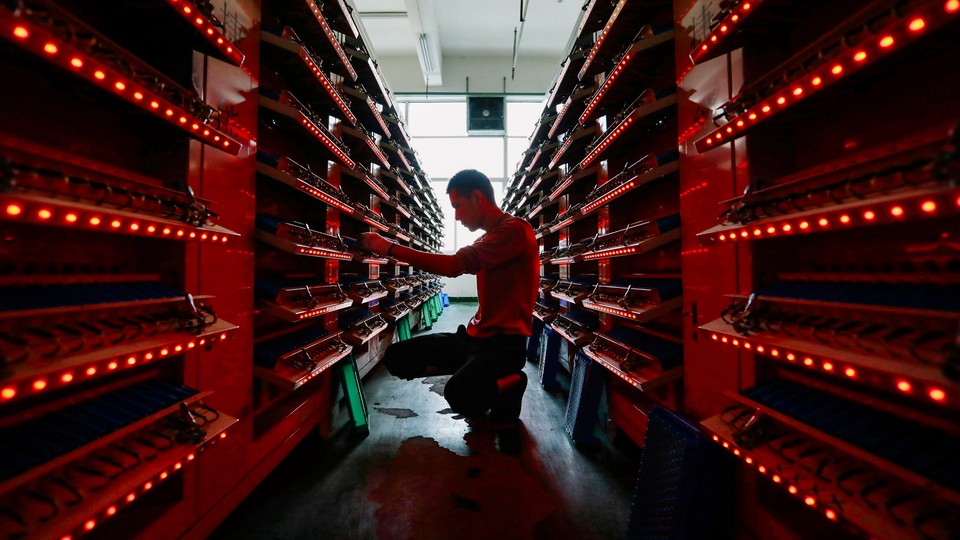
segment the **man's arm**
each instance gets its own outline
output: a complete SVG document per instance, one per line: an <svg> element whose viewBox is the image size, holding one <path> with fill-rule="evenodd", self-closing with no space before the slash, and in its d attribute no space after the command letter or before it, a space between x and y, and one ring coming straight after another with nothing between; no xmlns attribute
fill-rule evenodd
<svg viewBox="0 0 960 540"><path fill-rule="evenodd" d="M390 256L409 263L416 268L447 277L455 277L463 273L462 265L456 256L431 253L396 244L390 252ZM385 255L394 242L375 233L362 233L361 238L361 247L376 254Z"/></svg>

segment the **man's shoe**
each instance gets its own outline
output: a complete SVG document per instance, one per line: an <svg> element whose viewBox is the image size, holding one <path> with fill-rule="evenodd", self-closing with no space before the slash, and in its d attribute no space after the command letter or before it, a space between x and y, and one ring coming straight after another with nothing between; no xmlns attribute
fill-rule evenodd
<svg viewBox="0 0 960 540"><path fill-rule="evenodd" d="M487 415L491 424L516 426L520 415L522 404L522 398L527 385L527 375L523 372L509 375L498 380L498 385L501 389L500 393Z"/></svg>

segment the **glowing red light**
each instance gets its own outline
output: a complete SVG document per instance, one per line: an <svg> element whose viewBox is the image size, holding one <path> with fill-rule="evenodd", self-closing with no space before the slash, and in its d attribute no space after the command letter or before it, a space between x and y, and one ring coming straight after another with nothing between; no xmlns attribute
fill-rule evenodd
<svg viewBox="0 0 960 540"><path fill-rule="evenodd" d="M912 384L908 381L900 379L897 383L897 389L901 391L906 393L912 391Z"/></svg>
<svg viewBox="0 0 960 540"><path fill-rule="evenodd" d="M900 217L904 214L904 210L903 208L899 206L894 206L896 207L891 208L890 213L895 217Z"/></svg>
<svg viewBox="0 0 960 540"><path fill-rule="evenodd" d="M98 70L94 72L94 77L99 80L102 80L106 78L106 73L100 70Z"/></svg>
<svg viewBox="0 0 960 540"><path fill-rule="evenodd" d="M764 105L761 110L765 113L769 113L771 109L772 108L768 105Z"/></svg>
<svg viewBox="0 0 960 540"><path fill-rule="evenodd" d="M777 483L781 483L782 480L780 476L776 474L774 474L771 478L773 482Z"/></svg>
<svg viewBox="0 0 960 540"><path fill-rule="evenodd" d="M136 357L132 356L131 356L126 361L128 365L135 365L137 361Z"/></svg>
<svg viewBox="0 0 960 540"><path fill-rule="evenodd" d="M156 231L156 227L153 225L149 225L147 228L147 232L149 233L153 233Z"/></svg>
<svg viewBox="0 0 960 540"><path fill-rule="evenodd" d="M140 226L138 223L131 223L129 227L131 231L135 231L139 230Z"/></svg>
<svg viewBox="0 0 960 540"><path fill-rule="evenodd" d="M799 87L796 87L793 91L793 95L798 96L800 96L803 92L803 88Z"/></svg>
<svg viewBox="0 0 960 540"><path fill-rule="evenodd" d="M926 201L922 203L921 207L923 211L928 213L932 213L936 211L937 207L936 203L933 201Z"/></svg>
<svg viewBox="0 0 960 540"><path fill-rule="evenodd" d="M928 393L929 397L935 401L941 402L945 401L946 393L942 389L936 388L931 388Z"/></svg>
<svg viewBox="0 0 960 540"><path fill-rule="evenodd" d="M766 231L769 234L774 234L776 231L775 227L771 226L769 226Z"/></svg>
<svg viewBox="0 0 960 540"><path fill-rule="evenodd" d="M777 99L777 103L780 105L784 105L786 102L786 98L781 96Z"/></svg>
<svg viewBox="0 0 960 540"><path fill-rule="evenodd" d="M153 485L153 483L151 482L146 482L144 485L144 490L148 490L152 489Z"/></svg>
<svg viewBox="0 0 960 540"><path fill-rule="evenodd" d="M767 473L766 472L766 467L762 465L759 465L758 467L758 471L763 474Z"/></svg>
<svg viewBox="0 0 960 540"><path fill-rule="evenodd" d="M35 391L40 391L46 388L48 382L44 379L37 379L33 384L32 386Z"/></svg>
<svg viewBox="0 0 960 540"><path fill-rule="evenodd" d="M747 11L748 10L752 7L750 3L745 3L742 7L743 11Z"/></svg>
<svg viewBox="0 0 960 540"><path fill-rule="evenodd" d="M227 433L226 432L222 432L220 435L220 439L225 439L227 437Z"/></svg>
<svg viewBox="0 0 960 540"><path fill-rule="evenodd" d="M849 367L844 370L845 375L851 378L855 378L857 374L856 370L851 367Z"/></svg>
<svg viewBox="0 0 960 540"><path fill-rule="evenodd" d="M844 69L842 65L838 64L837 64L832 67L831 72L835 75L840 75L843 71Z"/></svg>
<svg viewBox="0 0 960 540"><path fill-rule="evenodd" d="M815 506L816 504L816 499L812 496L808 496L804 498L804 502L809 506Z"/></svg>
<svg viewBox="0 0 960 540"><path fill-rule="evenodd" d="M115 361L111 361L107 366L107 367L109 370L113 370L117 369L118 365L119 364Z"/></svg>
<svg viewBox="0 0 960 540"><path fill-rule="evenodd" d="M19 216L22 212L22 207L18 205L14 204L9 204L6 208L6 213L10 216Z"/></svg>
<svg viewBox="0 0 960 540"><path fill-rule="evenodd" d="M847 224L850 223L851 219L848 215L842 215L839 219L841 223Z"/></svg>
<svg viewBox="0 0 960 540"><path fill-rule="evenodd" d="M98 217L94 217L90 218L89 223L94 226L98 226L102 222L100 218Z"/></svg>
<svg viewBox="0 0 960 540"><path fill-rule="evenodd" d="M785 232L789 232L792 230L792 226L789 224L785 224L782 226L782 230Z"/></svg>
<svg viewBox="0 0 960 540"><path fill-rule="evenodd" d="M127 495L126 500L128 502L133 502L136 498L136 497L135 493L131 493Z"/></svg>
<svg viewBox="0 0 960 540"><path fill-rule="evenodd" d="M48 209L40 209L37 214L40 219L45 219L43 220L50 219L52 216L52 212Z"/></svg>
<svg viewBox="0 0 960 540"><path fill-rule="evenodd" d="M17 37L23 39L27 38L30 34L26 27L18 26L14 28L13 34Z"/></svg>
<svg viewBox="0 0 960 540"><path fill-rule="evenodd" d="M78 216L76 214L70 213L64 217L65 221L69 222L70 223L74 223L78 220Z"/></svg>
<svg viewBox="0 0 960 540"><path fill-rule="evenodd" d="M74 376L72 372L66 372L61 376L61 380L63 383L67 383L71 382L74 378Z"/></svg>
<svg viewBox="0 0 960 540"><path fill-rule="evenodd" d="M864 51L859 51L854 54L854 55L853 59L858 62L862 62L866 60L868 54Z"/></svg>
<svg viewBox="0 0 960 540"><path fill-rule="evenodd" d="M954 13L960 9L960 0L948 0L945 4L944 8L946 12L950 13Z"/></svg>
<svg viewBox="0 0 960 540"><path fill-rule="evenodd" d="M793 361L797 358L796 357L793 353L788 353L786 356L787 360L792 361Z"/></svg>
<svg viewBox="0 0 960 540"><path fill-rule="evenodd" d="M3 399L12 399L16 394L16 389L13 387L4 387L0 392L0 396Z"/></svg>
<svg viewBox="0 0 960 540"><path fill-rule="evenodd" d="M893 37L888 35L888 36L883 37L879 43L882 48L887 48L893 45L894 43L894 39Z"/></svg>
<svg viewBox="0 0 960 540"><path fill-rule="evenodd" d="M53 43L46 43L43 48L44 52L45 52L52 55L57 53L58 51L58 47Z"/></svg>
<svg viewBox="0 0 960 540"><path fill-rule="evenodd" d="M120 91L121 91L125 90L126 86L122 81L119 81L115 83L115 88Z"/></svg>
<svg viewBox="0 0 960 540"><path fill-rule="evenodd" d="M118 228L121 226L121 222L118 220L113 220L110 225L114 228Z"/></svg>
<svg viewBox="0 0 960 540"><path fill-rule="evenodd" d="M96 521L91 519L91 520L86 521L84 524L84 528L87 532L88 531L92 530L96 525Z"/></svg>
<svg viewBox="0 0 960 540"><path fill-rule="evenodd" d="M909 23L908 27L911 31L916 32L923 30L925 27L925 20L921 17L916 17Z"/></svg>
<svg viewBox="0 0 960 540"><path fill-rule="evenodd" d="M757 117L756 113L750 113L748 116L749 120L755 120Z"/></svg>
<svg viewBox="0 0 960 540"><path fill-rule="evenodd" d="M872 211L867 210L869 211L865 211L863 215L864 219L869 220L867 221L873 220L876 218L876 214Z"/></svg>
<svg viewBox="0 0 960 540"><path fill-rule="evenodd" d="M809 223L805 221L804 221L799 224L799 228L803 230L805 230L809 228Z"/></svg>
<svg viewBox="0 0 960 540"><path fill-rule="evenodd" d="M798 493L798 489L796 486L790 485L788 488L788 492L792 494L796 494Z"/></svg>
<svg viewBox="0 0 960 540"><path fill-rule="evenodd" d="M808 366L812 366L814 363L813 359L808 357L805 357L803 361L804 365Z"/></svg>
<svg viewBox="0 0 960 540"><path fill-rule="evenodd" d="M133 95L136 100L142 100L144 96L141 92L138 91L133 93Z"/></svg>
<svg viewBox="0 0 960 540"><path fill-rule="evenodd" d="M818 76L816 76L811 80L811 84L814 86L818 86L822 84L822 78Z"/></svg>
<svg viewBox="0 0 960 540"><path fill-rule="evenodd" d="M833 510L828 508L825 512L825 516L832 521L837 521L838 517L837 513Z"/></svg>
<svg viewBox="0 0 960 540"><path fill-rule="evenodd" d="M97 370L96 367L89 367L85 372L87 376L91 376L95 375Z"/></svg>
<svg viewBox="0 0 960 540"><path fill-rule="evenodd" d="M753 463L753 459L751 457L747 457L746 456L745 461L747 464L751 464Z"/></svg>
<svg viewBox="0 0 960 540"><path fill-rule="evenodd" d="M833 371L834 369L834 367L832 363L826 362L822 366L825 371Z"/></svg>
<svg viewBox="0 0 960 540"><path fill-rule="evenodd" d="M159 108L159 103L156 101L151 101L150 106L151 108L155 109Z"/></svg>

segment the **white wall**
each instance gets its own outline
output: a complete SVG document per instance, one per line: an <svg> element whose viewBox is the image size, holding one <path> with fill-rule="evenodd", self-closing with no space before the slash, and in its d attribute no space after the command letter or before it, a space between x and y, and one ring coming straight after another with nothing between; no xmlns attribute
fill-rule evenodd
<svg viewBox="0 0 960 540"><path fill-rule="evenodd" d="M465 274L454 278L444 277L440 280L447 285L443 286L443 290L449 297L470 297L474 298L478 297L476 285L476 276L472 274Z"/></svg>
<svg viewBox="0 0 960 540"><path fill-rule="evenodd" d="M442 62L442 86L430 86L428 93L453 93L464 94L467 90L467 77L469 77L469 93L480 93L546 94L557 72L561 58L550 57L521 59L518 64L515 79L511 80L512 57L468 57L444 56ZM427 90L417 57L405 57L384 57L378 59L378 64L386 79L386 83L394 93L423 93ZM504 93L504 77L506 77L506 90Z"/></svg>

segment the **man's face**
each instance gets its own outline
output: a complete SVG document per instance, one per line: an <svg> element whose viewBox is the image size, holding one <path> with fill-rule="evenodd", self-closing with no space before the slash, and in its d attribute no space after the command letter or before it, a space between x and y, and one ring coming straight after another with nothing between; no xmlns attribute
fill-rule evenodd
<svg viewBox="0 0 960 540"><path fill-rule="evenodd" d="M464 196L454 189L448 194L452 206L455 212L455 219L462 224L472 232L477 230L480 225L479 197L483 197L480 193L474 189L469 196Z"/></svg>

